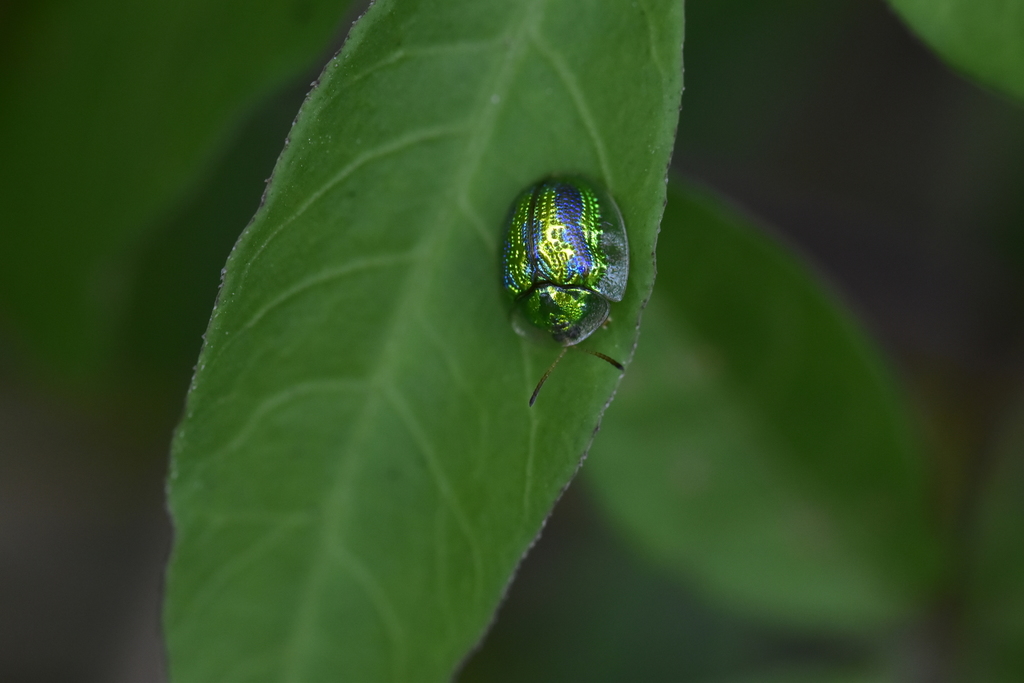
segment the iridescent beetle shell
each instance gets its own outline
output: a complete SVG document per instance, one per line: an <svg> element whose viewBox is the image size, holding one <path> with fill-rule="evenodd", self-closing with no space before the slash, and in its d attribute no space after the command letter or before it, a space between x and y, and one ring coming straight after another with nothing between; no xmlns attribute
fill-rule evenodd
<svg viewBox="0 0 1024 683"><path fill-rule="evenodd" d="M502 254L503 286L514 303L513 326L519 334L529 337L548 336L564 346L576 345L604 324L610 313L609 302L621 301L625 292L629 262L627 234L618 207L607 193L587 181L574 177L552 177L534 184L519 195L511 208Z"/></svg>

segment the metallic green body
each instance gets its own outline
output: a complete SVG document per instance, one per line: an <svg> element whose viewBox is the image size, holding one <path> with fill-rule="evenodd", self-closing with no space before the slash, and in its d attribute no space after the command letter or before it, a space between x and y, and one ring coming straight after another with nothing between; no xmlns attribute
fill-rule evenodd
<svg viewBox="0 0 1024 683"><path fill-rule="evenodd" d="M609 302L621 301L625 291L629 261L627 236L621 215L613 200L599 188L579 178L549 178L532 186L519 195L511 208L502 254L503 285L515 305L513 321L516 331L525 336L547 335L564 346L576 345L605 323L610 311Z"/></svg>

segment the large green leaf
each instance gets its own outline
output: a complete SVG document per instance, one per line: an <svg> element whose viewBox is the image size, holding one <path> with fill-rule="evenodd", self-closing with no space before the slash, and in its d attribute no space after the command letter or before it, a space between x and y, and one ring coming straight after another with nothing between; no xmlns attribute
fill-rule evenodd
<svg viewBox="0 0 1024 683"><path fill-rule="evenodd" d="M612 367L583 353L568 354L532 410L526 404L533 385L558 351L515 337L498 282L497 248L505 214L514 196L530 182L553 172L578 172L603 182L618 201L630 231L632 267L626 298L612 308L615 320L585 345L628 362L641 308L653 282L652 250L664 199L664 180L681 93L682 2L597 0L398 2L381 0L361 19L303 107L258 214L233 250L173 451L170 500L176 531L165 616L172 674L176 680L442 680L484 631L514 568L579 463L619 377Z"/></svg>
<svg viewBox="0 0 1024 683"><path fill-rule="evenodd" d="M1024 5L1018 0L890 0L891 4L916 33L945 60L955 67L985 84L999 89L1024 102Z"/></svg>
<svg viewBox="0 0 1024 683"><path fill-rule="evenodd" d="M137 1L133 0L73 0L22 4L6 13L0 24L0 140L4 161L0 166L0 219L5 227L0 255L0 311L25 348L68 369L86 370L109 358L112 336L125 303L127 274L137 245L175 197L181 195L243 110L322 55L348 2L344 0L270 0L257 8L240 0Z"/></svg>
<svg viewBox="0 0 1024 683"><path fill-rule="evenodd" d="M659 285L647 314L639 354L586 469L614 520L654 556L712 594L738 607L794 622L857 628L908 614L934 579L936 547L926 512L924 472L917 448L887 374L859 331L835 301L795 258L708 195L676 186L670 192L659 248Z"/></svg>
<svg viewBox="0 0 1024 683"><path fill-rule="evenodd" d="M1024 403L1018 403L998 441L995 456L987 472L967 549L967 597L966 603L967 659L971 674L969 679L994 683L1009 683L1024 679Z"/></svg>

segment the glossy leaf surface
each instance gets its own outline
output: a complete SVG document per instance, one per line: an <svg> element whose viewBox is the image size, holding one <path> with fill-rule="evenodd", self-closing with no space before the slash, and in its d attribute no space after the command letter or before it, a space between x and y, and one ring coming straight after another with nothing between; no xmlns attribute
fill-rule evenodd
<svg viewBox="0 0 1024 683"><path fill-rule="evenodd" d="M936 546L927 516L924 472L917 445L887 373L851 319L797 259L708 194L676 187L671 191L659 245L659 284L647 313L638 356L585 470L612 518L656 558L695 585L740 609L791 622L855 629L910 614L935 578Z"/></svg>
<svg viewBox="0 0 1024 683"><path fill-rule="evenodd" d="M619 377L608 365L580 352L567 356L531 411L526 399L558 348L531 344L513 334L498 278L498 238L511 201L525 186L550 173L582 173L609 188L626 218L633 257L626 297L613 308L614 323L586 340L588 346L628 362L640 313L653 281L653 250L681 89L682 2L555 1L379 2L361 19L303 107L257 216L234 249L175 444L170 499L177 533L165 620L175 680L445 680L482 634L520 558L579 463Z"/></svg>

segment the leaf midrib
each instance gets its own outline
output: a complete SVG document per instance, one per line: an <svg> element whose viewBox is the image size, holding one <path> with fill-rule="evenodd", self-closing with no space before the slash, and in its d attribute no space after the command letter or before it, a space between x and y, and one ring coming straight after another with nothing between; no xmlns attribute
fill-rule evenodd
<svg viewBox="0 0 1024 683"><path fill-rule="evenodd" d="M341 528L360 453L357 447L381 401L383 393L395 389L389 377L400 347L407 337L397 333L411 319L408 313L429 288L422 283L429 282L433 263L428 257L454 228L455 220L438 221L439 229L425 232L419 249L422 258L407 277L403 291L397 298L383 338L388 340L379 355L368 383L368 395L363 409L356 418L350 437L342 449L345 454L330 489L324 508L322 531L310 565L310 571L291 630L293 635L287 648L282 680L300 681L305 660L303 652L313 639L318 613L318 597L329 574L329 548L340 541L336 532ZM508 51L501 68L491 81L490 86L479 88L477 116L453 185L459 193L454 206L465 208L470 204L465 194L470 180L478 168L493 130L498 111L507 98L508 89L524 57L527 38L539 23L546 0L535 0L524 12L523 20L507 37ZM396 680L402 680L407 672L404 634L392 634L395 651L393 674ZM477 605L482 599L482 561L479 543L474 536L467 536L474 553L474 595ZM445 496L444 487L439 485L436 472L428 462L441 496L453 504L459 502ZM443 199L439 203L439 214L454 204ZM387 614L380 614L385 627L389 628ZM491 94L499 95L498 105L491 102ZM494 245L484 238L485 247L493 250ZM467 520L465 513L460 511L457 516ZM349 552L350 559L358 563L356 558Z"/></svg>

